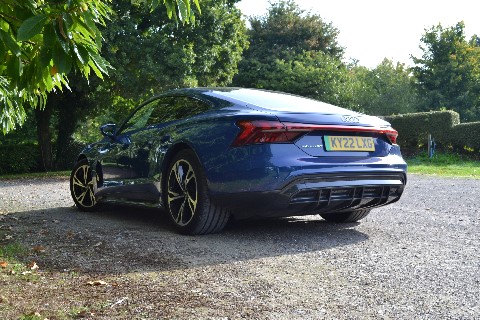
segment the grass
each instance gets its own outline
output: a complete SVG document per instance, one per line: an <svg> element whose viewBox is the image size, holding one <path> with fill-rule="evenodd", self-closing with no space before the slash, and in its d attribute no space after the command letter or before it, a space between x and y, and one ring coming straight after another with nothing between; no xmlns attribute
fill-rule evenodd
<svg viewBox="0 0 480 320"><path fill-rule="evenodd" d="M459 155L450 153L436 154L430 159L425 152L413 158L407 158L406 160L408 164L408 172L411 173L431 175L451 177L468 177L478 179L480 179L480 161L463 157Z"/></svg>
<svg viewBox="0 0 480 320"><path fill-rule="evenodd" d="M11 244L4 245L0 245L0 260L1 258L10 259L15 259L23 256L27 253L27 249L21 245L17 243L9 243Z"/></svg>
<svg viewBox="0 0 480 320"><path fill-rule="evenodd" d="M70 175L70 171L56 171L52 172L46 172L30 173L12 174L0 175L0 180L5 180L24 179L40 179L44 178L63 177L69 177Z"/></svg>

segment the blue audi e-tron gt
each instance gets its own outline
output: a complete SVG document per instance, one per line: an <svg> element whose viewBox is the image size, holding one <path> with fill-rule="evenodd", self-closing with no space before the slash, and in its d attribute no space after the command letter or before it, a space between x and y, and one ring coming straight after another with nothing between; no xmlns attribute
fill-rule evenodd
<svg viewBox="0 0 480 320"><path fill-rule="evenodd" d="M100 127L104 139L86 147L78 157L71 175L70 186L72 197L77 207L82 210L92 210L101 202L130 203L164 208L179 232L189 234L203 234L221 231L230 218L274 217L318 214L327 221L352 222L365 218L372 208L395 202L401 197L407 179L406 174L407 166L396 143L398 133L384 120L317 101L285 93L239 88L196 88L175 90L157 96L141 104L121 125L107 124Z"/></svg>

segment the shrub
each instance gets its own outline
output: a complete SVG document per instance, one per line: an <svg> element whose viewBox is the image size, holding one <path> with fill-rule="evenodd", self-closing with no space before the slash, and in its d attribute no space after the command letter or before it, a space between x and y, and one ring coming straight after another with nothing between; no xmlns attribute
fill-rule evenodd
<svg viewBox="0 0 480 320"><path fill-rule="evenodd" d="M480 152L480 122L476 122L460 124L459 113L452 111L432 111L430 112L406 114L384 117L385 120L391 123L393 127L399 132L398 142L407 153L413 152L417 152L419 148L426 145L428 140L428 134L430 133L439 147L446 149L452 149L459 151Z"/></svg>
<svg viewBox="0 0 480 320"><path fill-rule="evenodd" d="M38 159L40 158L39 153L38 146L31 144L26 144L22 145L0 145L0 174L24 173L26 172L39 171L39 166Z"/></svg>
<svg viewBox="0 0 480 320"><path fill-rule="evenodd" d="M458 148L463 149L467 149L467 150L480 152L480 122L473 122L469 123L465 123L456 125L452 128L450 138L452 145Z"/></svg>

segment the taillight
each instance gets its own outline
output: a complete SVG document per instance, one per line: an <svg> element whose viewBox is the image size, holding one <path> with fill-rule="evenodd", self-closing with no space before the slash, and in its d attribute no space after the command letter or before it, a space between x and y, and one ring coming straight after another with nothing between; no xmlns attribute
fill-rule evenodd
<svg viewBox="0 0 480 320"><path fill-rule="evenodd" d="M388 130L384 130L384 132L392 144L396 144L397 142L398 132L396 130L392 129Z"/></svg>
<svg viewBox="0 0 480 320"><path fill-rule="evenodd" d="M333 125L322 125L295 123L283 123L278 121L250 120L237 121L237 126L240 128L240 132L237 136L232 145L239 146L251 144L272 143L288 143L292 142L301 136L312 131L327 131L350 132L365 132L381 134L385 134L392 144L396 144L396 140L398 135L397 131L393 129L384 129L372 127L364 127Z"/></svg>
<svg viewBox="0 0 480 320"><path fill-rule="evenodd" d="M237 124L241 130L232 145L234 146L238 146L250 144L269 143L287 143L293 141L300 135L305 133L305 131L295 132L288 131L288 128L282 122L274 121L254 120L256 121L238 121Z"/></svg>

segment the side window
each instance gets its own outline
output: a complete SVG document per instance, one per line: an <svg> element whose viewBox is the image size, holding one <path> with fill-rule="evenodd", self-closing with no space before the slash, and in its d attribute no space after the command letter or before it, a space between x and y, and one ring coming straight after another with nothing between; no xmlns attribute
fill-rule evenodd
<svg viewBox="0 0 480 320"><path fill-rule="evenodd" d="M151 117L153 111L157 109L157 105L159 105L161 99L157 99L149 103L136 111L123 127L121 131L124 132L141 129L148 125L149 120Z"/></svg>
<svg viewBox="0 0 480 320"><path fill-rule="evenodd" d="M187 97L170 97L168 98L161 99L162 101L156 105L146 125L152 125L172 121L179 120L193 116L209 110L211 106L199 100Z"/></svg>

